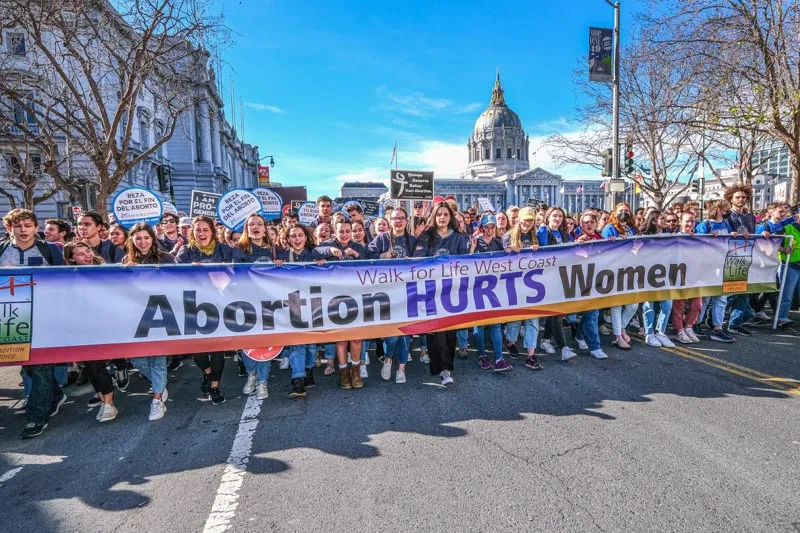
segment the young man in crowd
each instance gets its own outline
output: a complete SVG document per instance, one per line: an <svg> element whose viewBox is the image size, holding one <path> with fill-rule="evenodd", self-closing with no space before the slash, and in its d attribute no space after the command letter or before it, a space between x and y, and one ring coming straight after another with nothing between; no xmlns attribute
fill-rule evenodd
<svg viewBox="0 0 800 533"><path fill-rule="evenodd" d="M726 188L724 199L730 204L730 210L726 218L731 230L736 233L745 236L755 233L756 224L755 217L748 209L752 193L752 186L742 183L738 183ZM736 335L751 336L752 332L746 327L747 324L754 325L760 324L761 320L755 318L755 314L750 305L750 296L746 294L730 295L732 308L729 318L728 331Z"/></svg>
<svg viewBox="0 0 800 533"><path fill-rule="evenodd" d="M158 240L158 247L163 251L175 255L180 248L185 243L183 235L179 232L179 219L176 214L169 213L164 214L160 222L163 232L163 237Z"/></svg>
<svg viewBox="0 0 800 533"><path fill-rule="evenodd" d="M358 203L352 203L348 208L348 215L351 222L361 222L365 229L365 234L366 242L370 242L373 240L373 236L369 226L371 226L364 221L364 216L363 211L361 207Z"/></svg>
<svg viewBox="0 0 800 533"><path fill-rule="evenodd" d="M71 226L66 222L59 219L48 219L45 223L45 228L44 235L45 241L55 244L61 248L63 248L67 238L71 232Z"/></svg>
<svg viewBox="0 0 800 533"><path fill-rule="evenodd" d="M298 215L297 211L293 210L289 210L281 219L281 226L285 228L289 228L298 223Z"/></svg>
<svg viewBox="0 0 800 533"><path fill-rule="evenodd" d="M92 248L95 254L103 258L106 263L120 263L125 255L125 252L120 248L115 246L111 241L102 239L100 231L103 227L104 222L100 214L93 212L82 212L78 218L76 231L78 238L87 242Z"/></svg>
<svg viewBox="0 0 800 533"><path fill-rule="evenodd" d="M314 221L309 225L312 229L322 223L331 224L332 206L332 199L325 195L318 197L316 202L318 210L318 214Z"/></svg>
<svg viewBox="0 0 800 533"><path fill-rule="evenodd" d="M0 244L0 267L27 267L64 265L62 249L55 244L39 240L37 236L39 228L37 216L31 211L26 209L14 209L3 220L4 224L10 231L10 238ZM22 433L22 438L32 438L41 434L47 426L51 417L56 415L66 400L66 396L57 383L54 374L56 365L52 364L24 365L23 370L31 380L30 395L26 404L27 423Z"/></svg>

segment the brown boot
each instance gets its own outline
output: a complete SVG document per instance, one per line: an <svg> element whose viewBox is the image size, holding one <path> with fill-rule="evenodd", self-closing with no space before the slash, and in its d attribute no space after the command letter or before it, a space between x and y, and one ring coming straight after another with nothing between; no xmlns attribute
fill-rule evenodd
<svg viewBox="0 0 800 533"><path fill-rule="evenodd" d="M363 381L360 375L360 367L361 363L357 364L352 364L350 367L350 376L353 388L358 389L363 388Z"/></svg>
<svg viewBox="0 0 800 533"><path fill-rule="evenodd" d="M345 389L352 389L351 375L350 368L339 368L340 378L340 388Z"/></svg>

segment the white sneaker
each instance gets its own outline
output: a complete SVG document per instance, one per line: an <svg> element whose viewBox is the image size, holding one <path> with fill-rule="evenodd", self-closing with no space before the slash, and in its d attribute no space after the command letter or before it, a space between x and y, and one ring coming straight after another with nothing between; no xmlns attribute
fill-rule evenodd
<svg viewBox="0 0 800 533"><path fill-rule="evenodd" d="M562 361L566 361L571 359L577 357L577 354L570 348L566 346L564 348L563 346L561 353L561 357ZM547 353L551 353L553 352L549 352Z"/></svg>
<svg viewBox="0 0 800 533"><path fill-rule="evenodd" d="M663 345L655 334L648 334L646 337L646 344L652 347L660 347Z"/></svg>
<svg viewBox="0 0 800 533"><path fill-rule="evenodd" d="M359 365L360 371L360 375L361 379L368 378L368 372L367 368L365 364L361 364Z"/></svg>
<svg viewBox="0 0 800 533"><path fill-rule="evenodd" d="M612 334L612 330L607 326L603 324L599 326L598 330L600 334L604 336L608 336Z"/></svg>
<svg viewBox="0 0 800 533"><path fill-rule="evenodd" d="M446 370L442 370L440 374L440 378L441 384L447 386L445 385L453 384L454 382L451 375L450 371Z"/></svg>
<svg viewBox="0 0 800 533"><path fill-rule="evenodd" d="M402 384L406 383L406 376L404 371L399 370L396 372L395 379L395 383L398 384Z"/></svg>
<svg viewBox="0 0 800 533"><path fill-rule="evenodd" d="M166 387L165 387L163 392L162 395L161 401L166 405L167 399L168 401L168 391Z"/></svg>
<svg viewBox="0 0 800 533"><path fill-rule="evenodd" d="M602 349L598 349L596 350L592 350L590 353L594 358L599 359L607 359L607 355Z"/></svg>
<svg viewBox="0 0 800 533"><path fill-rule="evenodd" d="M368 352L366 353L365 354L362 362L364 365L368 365L370 364L370 360Z"/></svg>
<svg viewBox="0 0 800 533"><path fill-rule="evenodd" d="M100 403L98 411L96 415L96 420L99 421L100 421L103 412L106 404L104 403Z"/></svg>
<svg viewBox="0 0 800 533"><path fill-rule="evenodd" d="M699 343L701 342L699 338L697 336L692 328L685 328L685 330L684 330L686 334L690 339L692 343Z"/></svg>
<svg viewBox="0 0 800 533"><path fill-rule="evenodd" d="M641 327L639 322L638 319L639 318L634 317L630 320L629 325L632 327L637 329Z"/></svg>
<svg viewBox="0 0 800 533"><path fill-rule="evenodd" d="M582 339L576 339L577 344L579 349L583 350L587 350L590 348L589 347L586 341Z"/></svg>
<svg viewBox="0 0 800 533"><path fill-rule="evenodd" d="M686 329L681 329L683 330L679 330L676 336L676 340L681 343L684 344L689 344L693 343L693 341L688 335Z"/></svg>
<svg viewBox="0 0 800 533"><path fill-rule="evenodd" d="M117 416L118 412L117 408L112 404L105 404L102 407L101 415L97 420L102 423L114 420Z"/></svg>
<svg viewBox="0 0 800 533"><path fill-rule="evenodd" d="M243 394L248 395L252 394L255 390L256 386L256 374L255 373L251 374L248 374L246 381L243 388Z"/></svg>
<svg viewBox="0 0 800 533"><path fill-rule="evenodd" d="M765 312L763 311L759 311L759 312L755 314L755 317L759 319L767 322L772 320L770 316Z"/></svg>
<svg viewBox="0 0 800 533"><path fill-rule="evenodd" d="M158 420L164 417L167 410L162 400L153 399L151 403L151 407L150 412L148 418L149 421L153 421Z"/></svg>
<svg viewBox="0 0 800 533"><path fill-rule="evenodd" d="M421 350L420 358L420 362L425 364L429 364L430 362L430 357L429 357L427 349L423 350Z"/></svg>
<svg viewBox="0 0 800 533"><path fill-rule="evenodd" d="M546 353L551 354L555 354L556 350L548 339L543 339L540 344L541 347Z"/></svg>
<svg viewBox="0 0 800 533"><path fill-rule="evenodd" d="M388 360L384 362L384 363L381 370L381 378L384 380L389 381L391 378L392 362Z"/></svg>
<svg viewBox="0 0 800 533"><path fill-rule="evenodd" d="M662 332L656 332L655 336L661 344L663 347L674 348L675 344L671 341L667 335Z"/></svg>
<svg viewBox="0 0 800 533"><path fill-rule="evenodd" d="M279 366L280 371L281 370L285 370L289 368L290 364L290 362L288 356L286 356L281 359Z"/></svg>
<svg viewBox="0 0 800 533"><path fill-rule="evenodd" d="M267 399L269 395L267 382L262 382L257 384L256 391L256 395L258 400L262 400Z"/></svg>

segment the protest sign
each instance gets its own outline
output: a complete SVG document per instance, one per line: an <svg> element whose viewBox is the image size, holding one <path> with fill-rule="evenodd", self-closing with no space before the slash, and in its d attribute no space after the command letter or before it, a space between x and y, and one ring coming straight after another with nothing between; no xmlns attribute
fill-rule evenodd
<svg viewBox="0 0 800 533"><path fill-rule="evenodd" d="M669 235L551 246L509 254L502 252L462 256L371 261L346 261L323 265L287 263L281 266L253 264L219 265L153 265L58 268L5 268L0 284L2 299L28 311L31 335L0 340L0 355L12 344L16 359L29 355L24 364L51 363L123 357L163 355L334 342L344 340L418 334L542 316L560 315L633 303L722 295L727 288L754 293L775 291L780 237L686 236ZM69 309L80 309L85 316L107 316L110 302L114 305L113 328L98 328L95 322L63 320Z"/></svg>
<svg viewBox="0 0 800 533"><path fill-rule="evenodd" d="M151 225L157 224L161 219L163 212L162 202L154 192L144 188L138 187L131 187L119 191L114 197L112 201L112 210L116 219L120 224L129 229L138 222L145 222Z"/></svg>
<svg viewBox="0 0 800 533"><path fill-rule="evenodd" d="M272 190L267 188L260 187L253 189L253 192L259 199L261 203L264 217L268 220L273 220L281 217L283 202L280 196Z"/></svg>
<svg viewBox="0 0 800 533"><path fill-rule="evenodd" d="M222 195L217 205L217 215L219 222L229 229L236 232L242 231L246 219L250 214L259 213L262 209L262 205L258 197L252 191L237 188L229 190Z"/></svg>
<svg viewBox="0 0 800 533"><path fill-rule="evenodd" d="M362 207L363 205L364 213L365 217L372 218L379 216L379 203L374 201L361 201Z"/></svg>
<svg viewBox="0 0 800 533"><path fill-rule="evenodd" d="M164 202L162 203L163 207L163 214L172 214L177 216L178 215L178 211L176 207L173 203L169 202Z"/></svg>
<svg viewBox="0 0 800 533"><path fill-rule="evenodd" d="M340 211L345 214L348 214L349 210L355 207L359 208L363 214L365 210L364 206L361 201L356 200L352 199L347 200L343 201Z"/></svg>
<svg viewBox="0 0 800 533"><path fill-rule="evenodd" d="M482 211L489 211L494 212L494 208L492 204L488 198L477 198L479 206Z"/></svg>
<svg viewBox="0 0 800 533"><path fill-rule="evenodd" d="M217 219L217 214L216 210L217 204L221 195L216 193L193 190L191 194L191 199L189 216L193 218L201 215L210 217L213 219Z"/></svg>
<svg viewBox="0 0 800 533"><path fill-rule="evenodd" d="M427 171L390 170L390 196L392 199L409 200L432 200L434 197L434 172Z"/></svg>
<svg viewBox="0 0 800 533"><path fill-rule="evenodd" d="M316 202L304 202L299 205L297 209L298 217L298 221L302 224L307 225L313 223L318 215L318 208Z"/></svg>

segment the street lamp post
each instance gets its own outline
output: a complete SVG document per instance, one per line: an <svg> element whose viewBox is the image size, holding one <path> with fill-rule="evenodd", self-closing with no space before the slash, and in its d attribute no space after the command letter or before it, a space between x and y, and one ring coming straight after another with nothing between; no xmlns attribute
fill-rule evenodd
<svg viewBox="0 0 800 533"><path fill-rule="evenodd" d="M614 179L620 179L619 136L619 84L620 60L619 56L620 44L620 1L614 2L610 0L605 0L605 2L614 8L614 72L612 86L612 97L613 101L612 118L613 123L612 128L613 143L612 166L612 175ZM614 205L616 205L616 191L612 195Z"/></svg>
<svg viewBox="0 0 800 533"><path fill-rule="evenodd" d="M262 161L268 158L269 158L269 166L272 168L274 168L275 164L274 159L272 155L265 155L258 160L261 161Z"/></svg>

